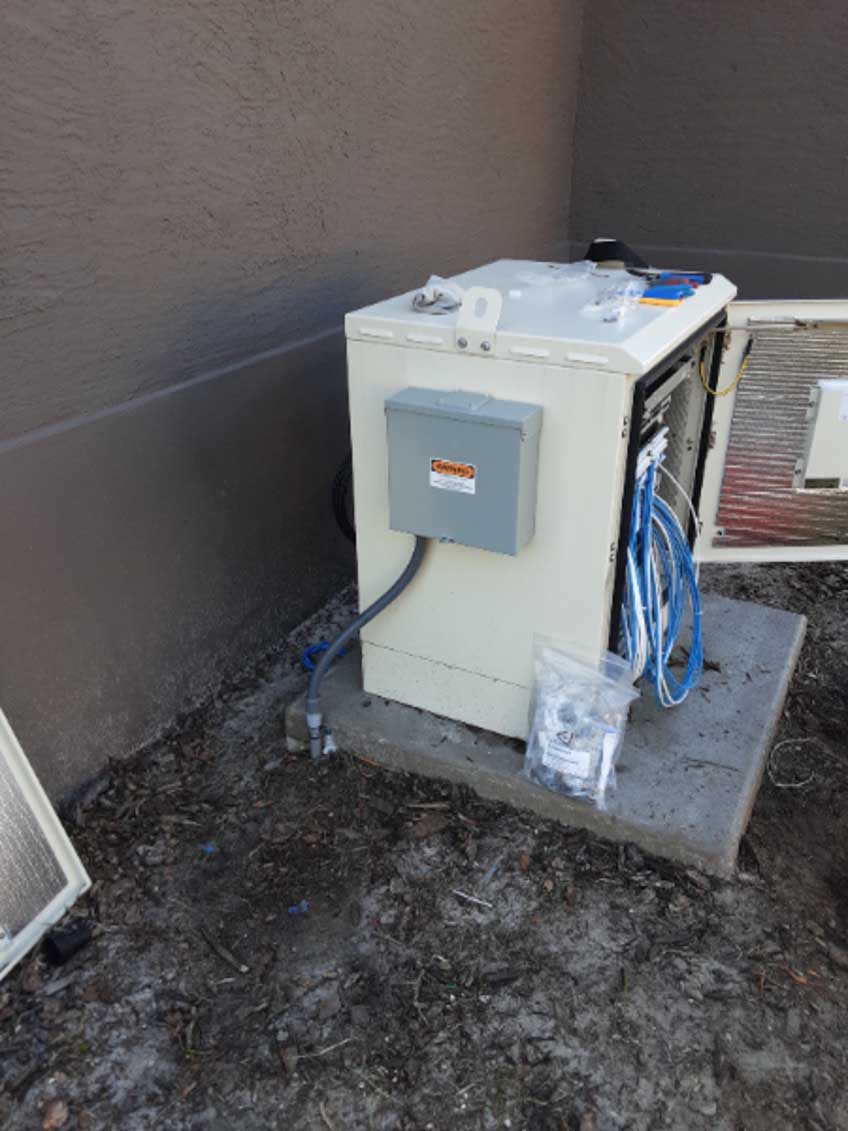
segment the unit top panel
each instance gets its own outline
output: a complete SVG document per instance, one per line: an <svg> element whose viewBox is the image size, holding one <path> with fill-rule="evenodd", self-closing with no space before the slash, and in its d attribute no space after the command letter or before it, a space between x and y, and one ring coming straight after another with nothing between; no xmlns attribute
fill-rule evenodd
<svg viewBox="0 0 848 1131"><path fill-rule="evenodd" d="M637 302L617 318L609 318L615 311L615 301L603 303L599 299L636 278L625 270L514 260L500 260L445 280L461 288L462 307L444 310L445 303L417 308L413 304L414 290L346 315L347 338L416 348L627 373L638 375L648 372L719 313L734 297L737 289L725 277L715 274L676 306L652 305ZM484 288L488 301L479 302L477 288Z"/></svg>

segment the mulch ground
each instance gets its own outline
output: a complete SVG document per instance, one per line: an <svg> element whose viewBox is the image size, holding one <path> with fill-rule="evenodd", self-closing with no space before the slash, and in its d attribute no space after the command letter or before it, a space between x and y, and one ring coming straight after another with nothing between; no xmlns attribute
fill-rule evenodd
<svg viewBox="0 0 848 1131"><path fill-rule="evenodd" d="M462 790L385 770L342 754L321 768L285 751L282 708L299 685L296 650L323 627L309 624L271 664L220 695L157 746L112 767L67 816L72 837L95 883L77 911L96 923L96 939L67 965L53 970L34 954L0 986L0 1124L5 1128L123 1129L413 1128L648 1129L665 1127L743 1131L848 1128L848 692L848 567L808 566L724 568L705 577L711 589L804 612L811 624L770 767L742 848L738 879L724 883L475 798ZM332 622L344 618L343 601L328 613Z"/></svg>

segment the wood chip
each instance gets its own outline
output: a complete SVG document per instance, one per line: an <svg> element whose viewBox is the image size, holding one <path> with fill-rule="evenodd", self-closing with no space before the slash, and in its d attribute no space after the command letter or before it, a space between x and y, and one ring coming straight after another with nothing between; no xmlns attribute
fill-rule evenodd
<svg viewBox="0 0 848 1131"><path fill-rule="evenodd" d="M453 889L452 894L464 900L489 909L492 909L494 905L490 902L469 894L457 889Z"/></svg>
<svg viewBox="0 0 848 1131"><path fill-rule="evenodd" d="M45 996L52 996L61 992L73 984L77 979L77 974L73 973L52 981L44 987L43 992Z"/></svg>
<svg viewBox="0 0 848 1131"><path fill-rule="evenodd" d="M297 1050L295 1046L285 1046L279 1050L280 1060L283 1068L288 1075L293 1075L298 1058Z"/></svg>
<svg viewBox="0 0 848 1131"><path fill-rule="evenodd" d="M249 967L239 962L223 945L219 943L204 931L200 931L199 934L216 955L233 969L241 974L245 974L249 972Z"/></svg>
<svg viewBox="0 0 848 1131"><path fill-rule="evenodd" d="M20 980L21 988L27 993L34 993L41 989L43 982L43 970L36 958L24 967Z"/></svg>
<svg viewBox="0 0 848 1131"><path fill-rule="evenodd" d="M319 1058L328 1054L358 1039L357 1037L351 1036L326 1047L323 1049L313 1053L305 1053L300 1056L301 1059L310 1059Z"/></svg>
<svg viewBox="0 0 848 1131"><path fill-rule="evenodd" d="M67 1123L70 1115L68 1105L64 1100L57 1099L52 1101L47 1105L42 1123L42 1131L57 1131Z"/></svg>
<svg viewBox="0 0 848 1131"><path fill-rule="evenodd" d="M413 831L415 836L420 839L425 838L443 831L450 825L451 819L448 815L440 812L430 812L421 817L413 826Z"/></svg>

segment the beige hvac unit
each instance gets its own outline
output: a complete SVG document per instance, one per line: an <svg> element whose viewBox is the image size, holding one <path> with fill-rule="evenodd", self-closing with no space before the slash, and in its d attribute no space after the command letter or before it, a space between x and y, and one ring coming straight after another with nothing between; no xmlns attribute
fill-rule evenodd
<svg viewBox="0 0 848 1131"><path fill-rule="evenodd" d="M735 302L736 288L721 275L700 275L681 302L650 300L625 269L501 260L441 282L430 292L409 292L347 315L346 321L359 591L363 609L391 587L409 560L414 535L430 540L414 583L361 631L364 689L369 692L503 734L526 738L534 634L549 633L588 653L622 649L635 493L644 461L661 449L664 470L658 490L701 561L780 561L848 557L848 302Z"/></svg>

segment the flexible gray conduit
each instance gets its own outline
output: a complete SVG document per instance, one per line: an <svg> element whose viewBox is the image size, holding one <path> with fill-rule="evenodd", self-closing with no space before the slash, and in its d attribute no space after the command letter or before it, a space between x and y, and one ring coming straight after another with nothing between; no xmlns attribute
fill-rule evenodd
<svg viewBox="0 0 848 1131"><path fill-rule="evenodd" d="M309 681L306 699L306 720L309 734L310 754L314 761L322 756L322 715L320 705L320 689L323 678L336 655L356 634L399 596L407 587L416 575L422 562L427 541L424 537L416 536L414 549L405 569L392 586L343 630L332 642L316 664Z"/></svg>

